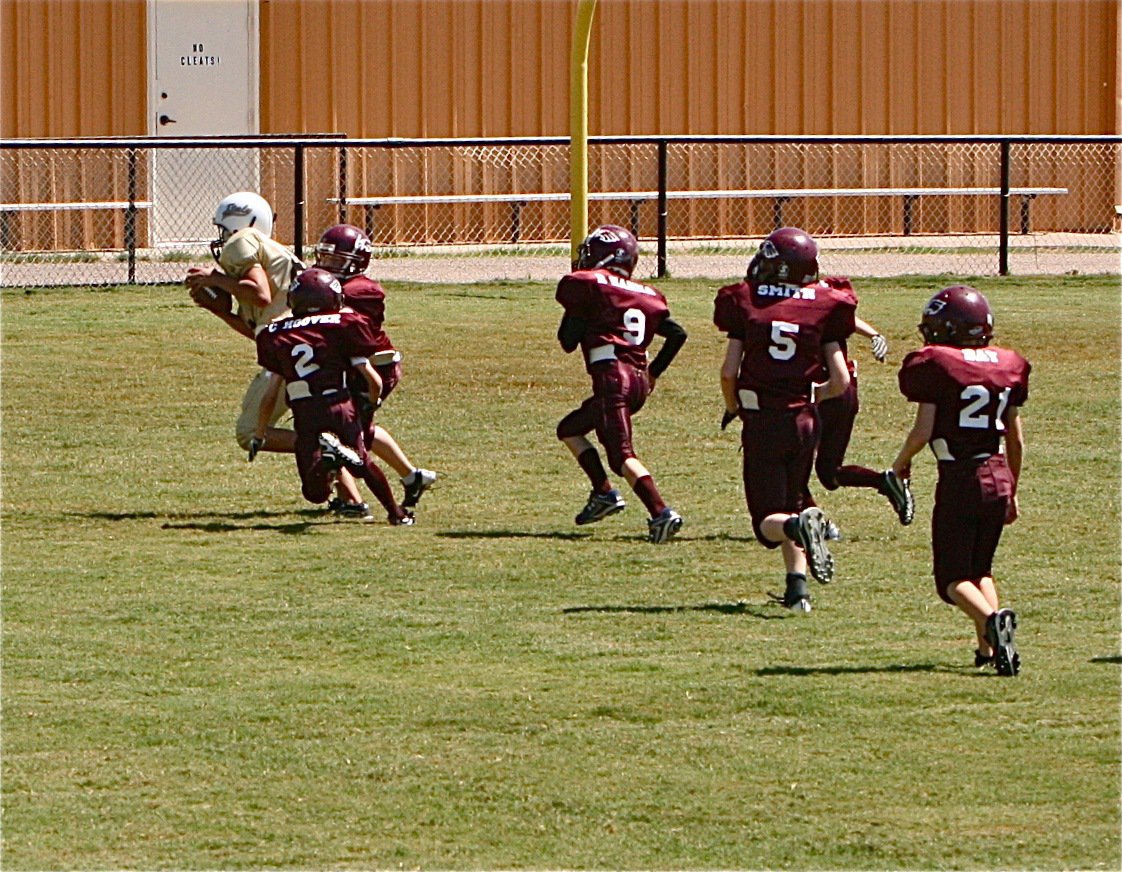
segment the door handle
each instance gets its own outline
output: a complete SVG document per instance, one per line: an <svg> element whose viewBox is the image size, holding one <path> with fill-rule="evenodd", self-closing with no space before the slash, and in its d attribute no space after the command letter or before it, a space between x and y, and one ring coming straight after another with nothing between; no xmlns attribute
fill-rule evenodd
<svg viewBox="0 0 1122 872"><path fill-rule="evenodd" d="M161 126L165 126L170 123L176 123L175 119L170 118L167 114L161 114L158 119L158 121Z"/></svg>

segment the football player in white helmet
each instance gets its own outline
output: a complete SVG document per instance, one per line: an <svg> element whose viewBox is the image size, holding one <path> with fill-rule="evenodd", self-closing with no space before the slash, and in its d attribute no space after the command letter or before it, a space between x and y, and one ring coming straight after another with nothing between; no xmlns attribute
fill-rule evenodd
<svg viewBox="0 0 1122 872"><path fill-rule="evenodd" d="M289 249L272 238L275 215L269 203L256 192L240 191L224 197L216 206L213 221L219 234L211 244L211 252L217 263L217 267L191 267L184 281L195 304L211 312L231 328L254 342L256 334L278 317L288 313L287 292L296 276L306 266ZM237 441L252 461L259 451L294 452L296 439L294 430L276 426L288 409L284 402L277 402L269 417L269 425L263 440L254 438L259 410L266 395L270 374L262 368L249 385L244 396L235 431ZM360 502L358 489L349 473L344 470L340 475L340 485L350 502Z"/></svg>
<svg viewBox="0 0 1122 872"><path fill-rule="evenodd" d="M185 280L192 302L212 313L234 330L252 341L257 331L287 310L286 292L296 274L304 266L287 248L271 238L274 214L268 202L258 194L244 191L231 194L218 203L213 220L219 236L210 246L218 266L189 268ZM248 388L236 429L237 443L248 452L267 378L261 371ZM274 428L267 436L264 450L291 452L295 446L293 430ZM271 418L274 425L285 410L283 403Z"/></svg>

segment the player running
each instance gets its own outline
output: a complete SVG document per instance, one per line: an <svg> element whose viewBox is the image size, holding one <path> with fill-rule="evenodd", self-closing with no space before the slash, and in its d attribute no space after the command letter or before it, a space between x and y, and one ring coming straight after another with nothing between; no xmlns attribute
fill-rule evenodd
<svg viewBox="0 0 1122 872"><path fill-rule="evenodd" d="M937 595L944 601L961 609L974 623L977 640L975 667L994 666L999 676L1017 675L1021 664L1013 636L1018 623L1014 611L1000 607L992 572L993 557L1005 526L1019 518L1017 495L1025 443L1019 409L1027 400L1030 363L1016 351L990 345L995 321L987 299L972 286L954 285L935 294L924 307L920 329L927 346L906 356L898 376L901 393L918 405L915 422L891 468L904 481L910 477L912 459L928 444L939 463L932 522L933 569Z"/></svg>
<svg viewBox="0 0 1122 872"><path fill-rule="evenodd" d="M655 386L688 337L685 330L671 318L665 297L656 289L631 278L639 256L637 239L627 230L614 224L597 227L580 245L577 269L560 280L555 297L565 310L557 337L566 354L580 348L592 383L592 395L559 422L556 432L559 439L567 446L590 481L592 490L585 506L574 519L578 525L594 523L624 509L627 504L606 473L599 453L586 436L593 430L607 453L609 468L624 479L649 512L647 540L657 544L669 541L684 525L681 515L665 503L650 472L636 455L632 443L632 416L641 410ZM656 334L665 340L655 358L648 364L647 349Z"/></svg>

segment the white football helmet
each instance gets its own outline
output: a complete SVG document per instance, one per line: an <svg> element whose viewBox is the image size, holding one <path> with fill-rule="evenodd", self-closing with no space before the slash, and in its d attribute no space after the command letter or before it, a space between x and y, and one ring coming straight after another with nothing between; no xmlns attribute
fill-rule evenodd
<svg viewBox="0 0 1122 872"><path fill-rule="evenodd" d="M211 243L211 252L215 259L219 258L222 248L233 233L248 227L253 227L266 236L271 236L273 228L273 212L268 202L258 194L253 192L244 191L231 194L222 199L217 206L213 220L219 231L219 237Z"/></svg>

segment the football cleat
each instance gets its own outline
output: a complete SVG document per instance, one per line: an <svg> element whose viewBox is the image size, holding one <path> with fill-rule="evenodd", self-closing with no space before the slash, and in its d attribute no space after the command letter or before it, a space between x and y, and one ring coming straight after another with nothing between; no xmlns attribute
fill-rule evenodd
<svg viewBox="0 0 1122 872"><path fill-rule="evenodd" d="M980 669L993 666L995 665L995 659L993 654L984 654L979 650L976 649L974 653L974 665L976 669Z"/></svg>
<svg viewBox="0 0 1122 872"><path fill-rule="evenodd" d="M808 595L796 592L789 591L782 595L772 592L768 592L768 595L774 603L779 605L793 612L808 614L813 611Z"/></svg>
<svg viewBox="0 0 1122 872"><path fill-rule="evenodd" d="M364 502L351 503L340 500L334 500L329 504L329 508L338 518L359 520L365 522L371 522L375 520L373 515L368 505Z"/></svg>
<svg viewBox="0 0 1122 872"><path fill-rule="evenodd" d="M827 519L825 526L824 537L827 541L839 541L843 538L841 532L837 524Z"/></svg>
<svg viewBox="0 0 1122 872"><path fill-rule="evenodd" d="M391 516L388 519L391 526L410 526L415 525L415 517L413 513L406 511L401 517Z"/></svg>
<svg viewBox="0 0 1122 872"><path fill-rule="evenodd" d="M648 520L648 541L655 544L661 544L666 542L679 532L683 525L683 518L675 511L667 506L658 517Z"/></svg>
<svg viewBox="0 0 1122 872"><path fill-rule="evenodd" d="M1020 657L1015 647L1014 638L1017 622L1015 613L1009 609L1000 609L989 616L986 626L986 638L994 653L993 657L998 676L1016 676L1020 668Z"/></svg>
<svg viewBox="0 0 1122 872"><path fill-rule="evenodd" d="M348 466L355 469L363 469L365 465L357 452L352 448L343 444L335 434L330 432L319 433L318 441L321 451L321 462L329 469L336 470L344 466Z"/></svg>
<svg viewBox="0 0 1122 872"><path fill-rule="evenodd" d="M412 472L412 483L406 483L403 479L404 497L401 504L403 508L411 508L416 506L421 496L437 479L437 474L432 471L418 468Z"/></svg>
<svg viewBox="0 0 1122 872"><path fill-rule="evenodd" d="M910 525L914 519L915 505L908 480L898 477L893 470L889 469L882 474L882 487L881 491L888 499L897 514L902 525Z"/></svg>
<svg viewBox="0 0 1122 872"><path fill-rule="evenodd" d="M603 494L592 491L585 506L575 518L575 522L578 526L597 522L611 515L623 510L627 505L617 489L612 489Z"/></svg>
<svg viewBox="0 0 1122 872"><path fill-rule="evenodd" d="M810 574L820 583L825 584L832 580L834 572L834 559L826 544L826 530L828 522L819 508L811 507L803 510L797 517L796 526L797 537L796 541L805 551Z"/></svg>

